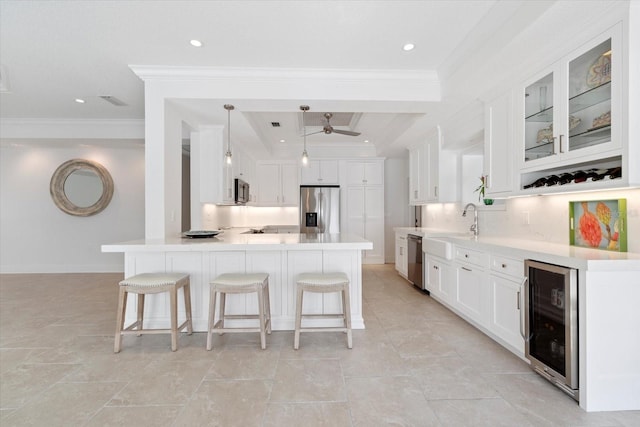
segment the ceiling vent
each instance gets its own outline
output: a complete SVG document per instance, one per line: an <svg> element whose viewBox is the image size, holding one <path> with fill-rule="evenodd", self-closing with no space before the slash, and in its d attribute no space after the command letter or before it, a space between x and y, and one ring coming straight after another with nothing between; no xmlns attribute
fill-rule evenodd
<svg viewBox="0 0 640 427"><path fill-rule="evenodd" d="M102 99L110 103L115 106L127 106L127 104L121 100L113 96L105 95L101 96L98 96Z"/></svg>
<svg viewBox="0 0 640 427"><path fill-rule="evenodd" d="M271 126L275 128L282 126L280 124L280 123L281 122L271 122Z"/></svg>

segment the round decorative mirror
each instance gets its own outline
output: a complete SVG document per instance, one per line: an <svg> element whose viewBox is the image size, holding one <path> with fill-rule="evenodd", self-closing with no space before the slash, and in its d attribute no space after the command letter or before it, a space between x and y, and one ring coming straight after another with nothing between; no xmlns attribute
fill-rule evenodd
<svg viewBox="0 0 640 427"><path fill-rule="evenodd" d="M50 185L51 197L58 208L71 215L80 216L89 216L99 213L107 207L113 195L113 181L108 171L100 164L89 160L79 159L72 159L59 166L53 174Z"/></svg>

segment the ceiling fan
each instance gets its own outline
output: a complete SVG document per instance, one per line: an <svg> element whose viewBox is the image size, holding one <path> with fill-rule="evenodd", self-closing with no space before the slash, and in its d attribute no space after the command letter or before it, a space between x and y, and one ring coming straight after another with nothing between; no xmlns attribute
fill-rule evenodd
<svg viewBox="0 0 640 427"><path fill-rule="evenodd" d="M330 124L330 120L333 116L333 114L328 112L323 114L326 122L326 123L323 127L323 129L319 131L310 133L305 135L306 136L321 133L329 134L333 133L351 136L358 136L362 133L345 130L336 129Z"/></svg>

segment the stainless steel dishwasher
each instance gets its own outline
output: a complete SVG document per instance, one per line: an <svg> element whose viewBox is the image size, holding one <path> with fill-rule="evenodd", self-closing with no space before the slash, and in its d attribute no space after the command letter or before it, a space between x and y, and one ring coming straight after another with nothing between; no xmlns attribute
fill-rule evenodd
<svg viewBox="0 0 640 427"><path fill-rule="evenodd" d="M422 236L408 234L407 238L408 244L408 278L417 288L423 289L423 261L422 240Z"/></svg>

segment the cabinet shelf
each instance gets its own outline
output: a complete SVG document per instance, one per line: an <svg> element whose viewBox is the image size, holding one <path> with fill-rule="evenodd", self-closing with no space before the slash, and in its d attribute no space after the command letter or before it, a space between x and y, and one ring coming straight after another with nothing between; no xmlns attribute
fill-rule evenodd
<svg viewBox="0 0 640 427"><path fill-rule="evenodd" d="M593 145L597 145L601 143L605 142L611 139L611 125L604 126L594 129L581 132L575 135L571 135L569 141L570 149L573 150L579 148L585 148Z"/></svg>
<svg viewBox="0 0 640 427"><path fill-rule="evenodd" d="M611 100L611 83L610 81L576 95L569 99L569 109L570 115L580 111L601 103L606 102Z"/></svg>
<svg viewBox="0 0 640 427"><path fill-rule="evenodd" d="M549 107L528 116L524 118L526 122L545 123L551 123L553 120L553 106Z"/></svg>

